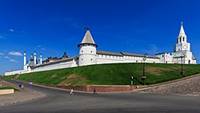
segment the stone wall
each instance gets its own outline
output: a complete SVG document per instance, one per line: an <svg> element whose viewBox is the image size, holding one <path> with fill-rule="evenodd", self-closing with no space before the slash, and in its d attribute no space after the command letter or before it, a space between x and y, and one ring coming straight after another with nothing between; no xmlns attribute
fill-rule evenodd
<svg viewBox="0 0 200 113"><path fill-rule="evenodd" d="M137 88L135 87L137 86L123 85L89 85L85 86L58 86L58 87L66 89L71 89L73 88L74 90L83 91L89 92L93 92L94 90L95 89L97 93L100 92L123 92L130 91Z"/></svg>

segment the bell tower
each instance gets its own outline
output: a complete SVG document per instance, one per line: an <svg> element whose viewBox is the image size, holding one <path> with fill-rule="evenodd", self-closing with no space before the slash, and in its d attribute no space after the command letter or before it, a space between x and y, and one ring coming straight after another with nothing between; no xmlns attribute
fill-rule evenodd
<svg viewBox="0 0 200 113"><path fill-rule="evenodd" d="M187 42L187 35L185 33L183 25L183 22L181 22L181 26L179 34L177 39L176 48L176 52L181 51L190 51L190 43Z"/></svg>
<svg viewBox="0 0 200 113"><path fill-rule="evenodd" d="M191 46L187 39L187 35L185 33L183 25L183 23L182 21L179 34L177 38L176 49L174 53L174 61L175 63L184 64L196 64L196 60L192 53L191 49L190 45Z"/></svg>

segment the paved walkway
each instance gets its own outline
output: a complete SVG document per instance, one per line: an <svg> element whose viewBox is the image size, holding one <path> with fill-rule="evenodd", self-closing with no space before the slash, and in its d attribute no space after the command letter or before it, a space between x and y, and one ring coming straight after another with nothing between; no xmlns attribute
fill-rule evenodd
<svg viewBox="0 0 200 113"><path fill-rule="evenodd" d="M40 98L45 97L45 94L37 91L36 90L32 90L31 87L27 88L25 87L24 89L20 89L18 87L17 84L14 84L3 81L1 81L0 84L4 86L10 86L14 87L20 91L15 91L15 93L14 94L4 95L0 95L0 106L7 106L7 105L19 103L28 101Z"/></svg>
<svg viewBox="0 0 200 113"><path fill-rule="evenodd" d="M151 93L162 94L166 95L168 94L181 95L196 96L200 96L200 74L196 74L198 75L188 76L190 77L185 77L181 79L174 80L169 82L166 82L161 84L153 85L150 87L145 88L141 89L140 89L137 91Z"/></svg>
<svg viewBox="0 0 200 113"><path fill-rule="evenodd" d="M25 84L25 87L41 92L46 94L46 97L30 101L24 103L20 103L4 107L0 107L0 113L200 113L200 97L190 96L184 96L166 95L166 96L154 94L142 93L136 93L106 94L96 94L76 93L73 95L69 95L69 92L55 89L52 89Z"/></svg>

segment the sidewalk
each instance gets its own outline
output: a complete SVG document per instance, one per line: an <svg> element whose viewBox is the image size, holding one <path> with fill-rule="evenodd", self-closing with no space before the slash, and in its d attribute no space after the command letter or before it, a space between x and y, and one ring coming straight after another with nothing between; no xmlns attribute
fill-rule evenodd
<svg viewBox="0 0 200 113"><path fill-rule="evenodd" d="M31 100L40 98L45 97L45 94L38 92L34 90L30 90L30 89L25 88L23 89L19 89L21 90L17 91L13 94L5 95L1 95L0 98L0 107L3 106L5 106L21 102L29 101ZM4 81L1 81L1 83L17 88L19 87L15 84Z"/></svg>
<svg viewBox="0 0 200 113"><path fill-rule="evenodd" d="M133 90L127 91L123 91L107 92L99 92L97 91L96 93L101 94L105 94L120 93L130 93L143 92L145 91L146 93L147 90L156 89L156 88L165 86L173 84L178 83L181 81L186 81L193 78L198 77L200 77L200 74L198 74L190 76L175 80L165 82L151 85L140 86L137 88L133 88ZM32 85L40 87L53 89L56 90L60 90L70 92L70 89L67 89L55 87L42 85L36 84L33 83ZM75 93L82 93L91 94L94 92L90 92L84 91L74 90ZM16 81L20 82L29 84L28 83L28 82L17 80ZM103 84L102 86L104 86Z"/></svg>

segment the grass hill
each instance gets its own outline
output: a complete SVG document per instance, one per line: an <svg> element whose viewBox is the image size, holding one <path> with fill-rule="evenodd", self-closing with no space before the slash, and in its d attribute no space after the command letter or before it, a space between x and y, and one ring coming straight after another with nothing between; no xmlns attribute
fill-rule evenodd
<svg viewBox="0 0 200 113"><path fill-rule="evenodd" d="M78 86L90 84L101 85L125 85L130 84L132 74L134 77L134 84L140 84L142 83L141 78L143 70L143 64L135 63L128 63L126 64L109 64L95 65L87 66L72 68L53 70L49 71L37 72L19 75L10 76L5 78L6 79L12 79L14 78L20 80L28 81L32 81L33 83L37 83L47 85L69 85ZM145 72L146 74L145 84L151 84L160 83L166 81L174 80L175 79L176 79L184 77L180 75L181 65L175 64L146 64ZM184 65L184 76L189 76L195 74L200 73L200 65Z"/></svg>

